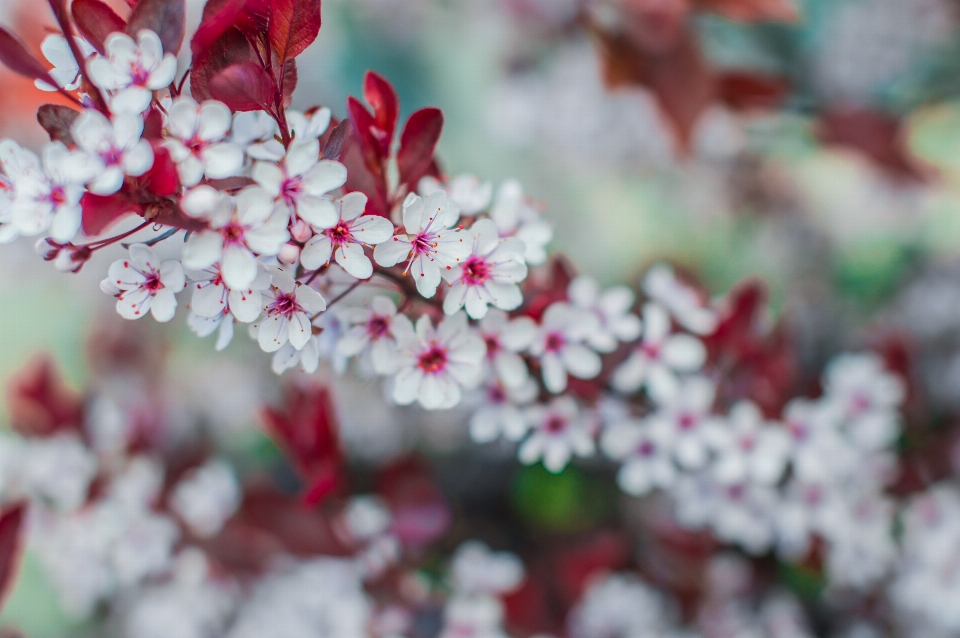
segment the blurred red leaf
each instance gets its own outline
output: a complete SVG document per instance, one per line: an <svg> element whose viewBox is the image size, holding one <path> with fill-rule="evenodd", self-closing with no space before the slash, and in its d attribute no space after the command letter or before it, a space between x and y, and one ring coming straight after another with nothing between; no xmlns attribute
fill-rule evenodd
<svg viewBox="0 0 960 638"><path fill-rule="evenodd" d="M911 154L906 143L900 118L876 110L851 108L830 110L821 116L816 129L817 136L824 143L852 148L864 154L893 175L902 178L921 181L926 178L925 170Z"/></svg>
<svg viewBox="0 0 960 638"><path fill-rule="evenodd" d="M35 58L27 49L23 42L4 27L0 26L0 61L11 70L28 78L41 80L54 87L59 86L49 75L46 67Z"/></svg>
<svg viewBox="0 0 960 638"><path fill-rule="evenodd" d="M452 523L452 514L449 503L437 485L428 462L418 456L411 456L397 461L382 470L377 478L377 490L387 503L393 516L393 531L404 545L416 547L423 547L444 535Z"/></svg>
<svg viewBox="0 0 960 638"><path fill-rule="evenodd" d="M179 192L180 188L179 176L176 164L172 159L167 148L159 144L154 144L154 163L150 170L140 178L140 183L151 193L159 197L167 197Z"/></svg>
<svg viewBox="0 0 960 638"><path fill-rule="evenodd" d="M7 387L7 400L12 428L21 435L31 437L43 437L52 435L65 430L77 430L82 426L84 411L84 404L81 396L67 387L59 373L53 360L47 355L38 355L13 377Z"/></svg>
<svg viewBox="0 0 960 638"><path fill-rule="evenodd" d="M695 0L699 9L716 13L731 20L748 23L771 22L795 22L799 17L798 9L792 0Z"/></svg>
<svg viewBox="0 0 960 638"><path fill-rule="evenodd" d="M433 160L436 147L441 135L444 119L441 110L434 108L424 108L413 113L407 121L401 136L397 160L400 182L409 185L411 191L415 191L420 178L428 171Z"/></svg>
<svg viewBox="0 0 960 638"><path fill-rule="evenodd" d="M567 605L572 605L581 597L591 580L599 574L618 570L627 566L631 557L629 540L618 534L611 532L600 532L594 536L583 541L574 546L560 551L555 561L556 575L556 584Z"/></svg>
<svg viewBox="0 0 960 638"><path fill-rule="evenodd" d="M144 208L126 192L122 191L118 193L107 196L96 195L92 193L85 193L81 199L82 215L82 229L85 234L92 237L98 235L111 225L128 214L143 214Z"/></svg>
<svg viewBox="0 0 960 638"><path fill-rule="evenodd" d="M273 0L271 6L268 36L271 44L281 62L294 58L302 53L316 38L321 27L321 0Z"/></svg>
<svg viewBox="0 0 960 638"><path fill-rule="evenodd" d="M344 120L333 126L325 141L321 155L322 159L338 160L340 156L350 131L350 121Z"/></svg>
<svg viewBox="0 0 960 638"><path fill-rule="evenodd" d="M209 87L210 93L214 98L223 102L234 111L253 111L257 110L274 111L276 99L276 87L268 72L256 63L248 61L232 64L220 72L210 80Z"/></svg>
<svg viewBox="0 0 960 638"><path fill-rule="evenodd" d="M42 128L48 133L52 141L59 141L71 147L74 143L70 129L73 123L80 114L80 112L64 105L46 104L39 107L37 114L37 119Z"/></svg>
<svg viewBox="0 0 960 638"><path fill-rule="evenodd" d="M345 139L339 161L347 167L347 181L344 187L349 193L355 191L364 193L368 198L366 214L377 215L388 218L390 214L390 206L387 200L386 184L378 169L376 174L372 173L367 164L362 144L357 137L357 133L355 129ZM353 116L349 122L354 122Z"/></svg>
<svg viewBox="0 0 960 638"><path fill-rule="evenodd" d="M12 589L21 560L24 547L24 523L27 507L26 502L17 502L0 510L0 609L2 609L7 597Z"/></svg>
<svg viewBox="0 0 960 638"><path fill-rule="evenodd" d="M132 12L126 27L126 33L134 38L141 29L148 29L157 33L163 45L164 52L176 55L179 51L184 39L185 25L185 0L139 0Z"/></svg>
<svg viewBox="0 0 960 638"><path fill-rule="evenodd" d="M121 18L107 5L100 0L74 0L71 6L71 12L73 20L81 35L101 54L105 53L104 42L109 34L115 32L125 32L126 22Z"/></svg>
<svg viewBox="0 0 960 638"><path fill-rule="evenodd" d="M737 110L760 109L771 109L780 105L785 98L789 95L790 85L786 78L775 76L767 76L753 73L737 72L722 74L717 81L717 88L720 100Z"/></svg>
<svg viewBox="0 0 960 638"><path fill-rule="evenodd" d="M364 98L373 110L374 122L370 132L379 144L381 157L389 154L399 116L399 101L395 89L385 78L374 72L368 71L364 80Z"/></svg>
<svg viewBox="0 0 960 638"><path fill-rule="evenodd" d="M306 485L303 495L305 501L312 504L320 502L338 488L341 483L342 456L337 435L338 427L329 391L321 385L303 387L293 386L286 393L284 409L265 407L261 412L268 431L287 456Z"/></svg>
<svg viewBox="0 0 960 638"><path fill-rule="evenodd" d="M209 86L212 79L230 65L250 61L256 57L248 40L239 29L230 27L198 58L195 56L190 77L190 89L194 98L199 101L212 99Z"/></svg>
<svg viewBox="0 0 960 638"><path fill-rule="evenodd" d="M200 25L191 40L191 51L195 60L200 58L234 25L246 6L246 0L210 0L204 7Z"/></svg>
<svg viewBox="0 0 960 638"><path fill-rule="evenodd" d="M382 171L382 163L384 156L378 137L375 135L376 123L375 119L359 100L351 96L347 100L348 111L354 130L354 137L358 143L360 152L368 171L375 176L379 177Z"/></svg>

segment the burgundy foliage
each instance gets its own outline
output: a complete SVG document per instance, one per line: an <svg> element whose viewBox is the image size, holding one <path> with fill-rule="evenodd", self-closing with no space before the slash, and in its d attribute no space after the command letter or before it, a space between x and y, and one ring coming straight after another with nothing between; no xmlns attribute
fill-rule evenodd
<svg viewBox="0 0 960 638"><path fill-rule="evenodd" d="M148 29L156 32L159 36L165 52L176 55L179 51L184 38L185 24L185 0L140 0L134 8L126 27L127 34L134 38L141 29Z"/></svg>
<svg viewBox="0 0 960 638"><path fill-rule="evenodd" d="M0 609L2 609L7 597L12 589L22 557L24 546L24 520L27 509L26 503L18 502L10 505L0 511Z"/></svg>
<svg viewBox="0 0 960 638"><path fill-rule="evenodd" d="M39 437L51 436L64 431L78 431L82 424L84 415L84 403L82 397L67 387L59 373L52 359L46 355L39 355L28 363L10 382L7 388L7 402L11 426L15 431L24 436Z"/></svg>
<svg viewBox="0 0 960 638"><path fill-rule="evenodd" d="M80 34L100 53L105 53L105 40L110 33L117 32L124 32L126 28L126 22L115 13L110 7L100 0L74 0L71 6L71 14L74 22Z"/></svg>
<svg viewBox="0 0 960 638"><path fill-rule="evenodd" d="M69 146L74 144L70 128L81 112L66 106L51 104L45 104L38 108L37 119L40 124L49 135L52 141L59 141Z"/></svg>

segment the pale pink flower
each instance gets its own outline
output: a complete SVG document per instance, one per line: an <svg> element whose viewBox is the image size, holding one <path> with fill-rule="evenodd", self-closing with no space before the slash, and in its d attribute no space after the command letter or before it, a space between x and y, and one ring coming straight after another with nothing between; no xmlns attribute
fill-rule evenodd
<svg viewBox="0 0 960 638"><path fill-rule="evenodd" d="M87 186L92 193L103 195L113 194L122 187L125 175L141 176L153 166L154 154L150 142L141 138L144 124L143 118L138 114L119 113L112 116L112 121L96 110L86 109L76 120L71 128L72 136L78 147L85 153L74 156L75 161L85 165L75 167L78 172L85 172L92 177Z"/></svg>
<svg viewBox="0 0 960 638"><path fill-rule="evenodd" d="M722 420L711 412L715 394L715 385L706 377L689 377L683 381L677 389L668 395L653 397L660 408L649 417L650 426L667 429L672 435L674 456L680 465L687 469L697 469L704 466L708 460L712 431L722 427Z"/></svg>
<svg viewBox="0 0 960 638"><path fill-rule="evenodd" d="M326 309L326 303L322 296L310 287L297 282L288 274L279 269L275 269L271 286L263 292L264 309L265 317L256 324L258 341L262 349L267 352L275 352L288 342L297 350L301 350L313 335L312 317Z"/></svg>
<svg viewBox="0 0 960 638"><path fill-rule="evenodd" d="M240 113L235 119L256 114L258 118L252 123L248 117L244 117L244 124L254 124L248 132L241 131L239 124L234 126L234 140L244 140L238 143L247 148L247 155L253 159L277 162L283 159L286 152L282 143L276 139L277 126L275 120L263 111L251 113ZM332 114L329 108L324 107L311 110L305 113L292 109L287 110L285 116L292 136L295 140L318 139L324 134L329 126Z"/></svg>
<svg viewBox="0 0 960 638"><path fill-rule="evenodd" d="M76 174L72 167L76 152L71 152L60 142L50 143L43 150L41 163L33 153L21 148L13 142L6 141L0 149L5 170L9 176L13 164L22 167L15 180L15 196L10 213L11 223L21 235L31 236L49 230L54 240L63 243L72 240L81 227L81 210L80 201L85 191L83 184L85 177Z"/></svg>
<svg viewBox="0 0 960 638"><path fill-rule="evenodd" d="M259 161L253 167L252 178L278 201L285 202L291 213L305 222L318 228L333 228L340 216L328 193L345 184L347 175L346 168L338 162L330 160L321 160L319 142L316 138L296 139L289 147L281 164Z"/></svg>
<svg viewBox="0 0 960 638"><path fill-rule="evenodd" d="M905 396L905 388L901 379L885 370L882 358L872 354L844 354L831 361L825 373L824 389L827 402L844 421L846 429L856 443L866 449L877 450L886 447L899 436L900 426L897 408Z"/></svg>
<svg viewBox="0 0 960 638"><path fill-rule="evenodd" d="M545 247L552 238L553 232L549 224L541 220L539 212L530 204L524 195L521 184L515 180L508 180L503 183L498 190L489 216L497 227L502 237L514 237L524 242L525 248L523 258L526 264L539 265L546 261L547 255Z"/></svg>
<svg viewBox="0 0 960 638"><path fill-rule="evenodd" d="M581 379L591 379L598 375L602 366L601 358L584 343L591 331L596 329L597 319L591 314L585 313L568 304L560 302L550 306L543 315L539 333L530 348L530 353L540 360L544 385L551 393L560 394L566 389L568 374Z"/></svg>
<svg viewBox="0 0 960 638"><path fill-rule="evenodd" d="M661 394L671 391L679 382L677 374L695 372L702 367L706 359L706 350L700 341L690 335L670 332L670 321L667 311L660 305L652 302L645 304L643 311L643 338L624 362L615 372L611 380L613 387L620 392L629 393L635 392L645 385L649 387L656 386Z"/></svg>
<svg viewBox="0 0 960 638"><path fill-rule="evenodd" d="M529 372L526 364L519 353L528 349L537 335L537 325L529 317L519 317L511 321L507 314L500 310L491 310L478 324L479 333L486 345L486 363L506 387L515 388L524 384L529 377Z"/></svg>
<svg viewBox="0 0 960 638"><path fill-rule="evenodd" d="M625 286L614 286L602 292L594 279L583 275L575 278L568 286L568 298L573 305L586 312L594 314L597 319L597 328L587 335L587 343L596 351L605 353L614 352L619 342L632 342L640 336L641 328L640 318L630 312L635 300L635 294Z"/></svg>
<svg viewBox="0 0 960 638"><path fill-rule="evenodd" d="M407 405L417 401L426 409L448 409L458 404L461 399L463 386L472 387L479 381L484 350L483 341L469 328L465 314L459 313L445 318L434 328L428 316L424 315L417 320L416 329L404 315L399 315L394 319L393 330L397 340L399 357L399 370L394 379L393 399L400 405Z"/></svg>
<svg viewBox="0 0 960 638"><path fill-rule="evenodd" d="M521 583L524 577L524 565L517 556L508 552L494 552L486 545L479 541L473 540L462 543L452 558L450 570L453 587L458 595L502 595L515 590Z"/></svg>
<svg viewBox="0 0 960 638"><path fill-rule="evenodd" d="M328 263L333 259L350 274L359 279L366 279L372 276L373 272L372 264L364 251L364 246L376 245L388 240L393 234L394 226L390 221L382 217L373 215L363 215L367 200L366 194L353 191L336 201L335 205L339 213L339 218L333 226L319 231L304 247L300 257L301 264L307 269L314 270Z"/></svg>
<svg viewBox="0 0 960 638"><path fill-rule="evenodd" d="M648 270L643 282L644 291L654 301L665 307L684 328L698 335L704 335L712 333L716 327L718 321L716 312L707 306L697 291L679 280L670 266L666 264L656 264Z"/></svg>
<svg viewBox="0 0 960 638"><path fill-rule="evenodd" d="M467 216L472 216L482 212L487 209L491 202L492 196L492 185L488 182L482 182L473 175L460 175L450 179L447 183L442 183L433 176L426 176L421 179L418 185L418 192L423 197L427 197L434 192L441 190L445 191L452 202L459 207L461 214Z"/></svg>
<svg viewBox="0 0 960 638"><path fill-rule="evenodd" d="M787 463L791 439L780 426L765 422L758 407L748 400L741 400L731 408L722 430L712 433L712 439L717 455L711 469L715 478L723 484L751 482L772 486L781 478Z"/></svg>
<svg viewBox="0 0 960 638"><path fill-rule="evenodd" d="M529 428L523 406L531 403L538 394L538 386L530 377L518 387L508 387L498 380L488 382L482 390L482 397L480 407L476 408L470 418L470 435L475 443L489 443L501 436L510 441L520 440Z"/></svg>
<svg viewBox="0 0 960 638"><path fill-rule="evenodd" d="M441 275L452 285L445 295L443 307L446 314L453 314L465 306L468 315L474 319L481 319L486 315L489 304L504 310L513 310L519 307L524 299L518 283L527 277L527 267L523 262L524 244L515 238L501 239L493 222L487 219L479 219L469 230L464 232L470 242L471 252L458 266L450 270L441 271Z"/></svg>
<svg viewBox="0 0 960 638"><path fill-rule="evenodd" d="M564 469L574 455L585 457L592 455L595 451L592 422L582 414L575 400L567 396L556 398L548 405L537 405L527 409L526 417L532 433L523 441L518 451L519 460L526 465L530 465L542 459L544 467L551 473L559 473Z"/></svg>
<svg viewBox="0 0 960 638"><path fill-rule="evenodd" d="M604 428L600 441L600 448L606 456L621 464L617 477L618 484L623 491L634 496L641 496L655 488L668 489L675 483L678 474L672 458L672 432L661 424L649 423L635 419L621 419Z"/></svg>
<svg viewBox="0 0 960 638"><path fill-rule="evenodd" d="M201 317L215 318L222 314L229 313L242 323L250 323L256 320L262 311L262 291L269 287L271 279L269 274L263 269L258 269L257 276L247 289L231 289L226 285L219 263L208 268L196 271L186 271L191 281L189 286L192 290L191 310Z"/></svg>
<svg viewBox="0 0 960 638"><path fill-rule="evenodd" d="M258 274L257 255L271 256L277 254L288 239L286 211L275 204L269 194L255 186L248 187L231 197L203 184L188 192L182 199L181 206L188 215L208 220L212 228L208 230L192 233L184 246L183 257L184 265L191 270L203 270L220 262L224 283L232 290L249 289Z"/></svg>
<svg viewBox="0 0 960 638"><path fill-rule="evenodd" d="M403 204L403 223L406 234L399 234L380 244L374 249L374 258L379 265L389 267L407 260L406 271L414 278L418 291L426 298L433 297L441 281L441 270L451 270L470 255L471 246L460 229L450 229L459 219L459 211L448 199L444 192L438 190L425 200L414 194L409 194Z"/></svg>
<svg viewBox="0 0 960 638"><path fill-rule="evenodd" d="M166 129L167 133L164 143L177 167L182 184L186 187L194 186L204 178L221 179L238 175L241 171L244 159L243 150L226 139L231 127L232 116L228 107L221 102L209 100L199 104L190 97L183 96L175 99L170 107Z"/></svg>
<svg viewBox="0 0 960 638"><path fill-rule="evenodd" d="M87 67L92 82L100 88L113 93L110 105L114 112L142 113L148 108L153 98L153 92L169 86L174 80L177 68L176 57L170 53L164 54L159 36L152 31L144 29L137 34L137 41L122 33L111 33L105 41L106 58L97 54L88 62Z"/></svg>
<svg viewBox="0 0 960 638"><path fill-rule="evenodd" d="M173 260L161 261L155 250L144 244L132 244L129 250L129 258L115 261L109 268L108 276L100 286L105 290L118 290L117 301L117 312L126 319L137 319L143 316L149 311L158 322L166 322L172 319L175 313L177 304L175 294L183 290L185 286L185 279L183 269L179 261Z"/></svg>
<svg viewBox="0 0 960 638"><path fill-rule="evenodd" d="M41 51L49 63L54 66L49 72L50 76L59 87L71 92L80 87L79 66L65 37L60 34L51 34L45 37L41 45ZM83 38L74 36L74 40L84 58L87 59L95 53L95 49ZM57 87L52 86L40 80L35 80L35 86L40 90L50 92L56 91Z"/></svg>
<svg viewBox="0 0 960 638"><path fill-rule="evenodd" d="M337 344L337 351L344 356L367 356L376 374L390 374L395 372L398 363L397 344L393 329L397 313L397 307L391 299L383 296L378 296L371 299L367 307L352 307L338 312L347 328Z"/></svg>

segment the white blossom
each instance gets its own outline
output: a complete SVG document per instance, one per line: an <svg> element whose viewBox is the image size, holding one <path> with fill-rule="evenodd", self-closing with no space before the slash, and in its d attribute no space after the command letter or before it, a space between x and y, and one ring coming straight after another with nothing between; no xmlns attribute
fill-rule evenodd
<svg viewBox="0 0 960 638"><path fill-rule="evenodd" d="M617 477L618 484L623 491L634 496L642 496L654 488L669 489L676 482L677 473L672 456L672 432L660 422L649 423L636 419L622 419L607 426L603 431L600 441L601 449L605 455L621 464Z"/></svg>
<svg viewBox="0 0 960 638"><path fill-rule="evenodd" d="M656 264L648 270L643 282L643 289L650 298L668 310L675 319L686 329L698 335L710 334L716 327L718 319L716 313L705 305L696 291L678 279L670 266L666 264Z"/></svg>
<svg viewBox="0 0 960 638"><path fill-rule="evenodd" d="M542 459L545 468L552 473L558 473L563 470L574 455L584 457L592 455L595 450L592 422L583 414L571 397L564 396L555 399L546 405L536 405L526 410L526 416L531 432L521 445L518 451L519 460L528 466Z"/></svg>
<svg viewBox="0 0 960 638"><path fill-rule="evenodd" d="M15 196L10 214L11 222L20 234L30 236L49 230L54 240L64 243L73 239L81 225L81 209L80 200L84 193L86 174L80 175L76 174L74 161L75 153L70 151L60 142L49 143L42 152L42 162L31 152L21 148L15 142L5 141L0 151L5 171L14 181Z"/></svg>
<svg viewBox="0 0 960 638"><path fill-rule="evenodd" d="M635 300L635 294L625 286L615 286L601 292L596 282L592 278L585 276L577 276L568 286L568 298L572 304L583 311L594 314L597 319L597 328L587 335L587 344L599 352L608 353L614 351L620 342L632 342L640 336L641 328L640 318L630 312Z"/></svg>
<svg viewBox="0 0 960 638"><path fill-rule="evenodd" d="M97 110L87 109L76 119L71 128L72 137L84 153L74 156L74 161L86 164L76 169L80 173L86 171L91 177L88 187L92 193L103 195L113 194L122 187L125 175L137 177L147 172L153 166L154 154L150 142L141 138L144 124L143 118L139 114L119 113L109 120Z"/></svg>
<svg viewBox="0 0 960 638"><path fill-rule="evenodd" d="M766 485L774 485L781 477L785 469L790 447L789 437L779 425L765 422L759 408L747 399L734 405L730 410L723 430L714 433L714 441L718 456L711 468L715 478L722 483L742 483L748 480Z"/></svg>
<svg viewBox="0 0 960 638"><path fill-rule="evenodd" d="M527 365L519 354L530 347L537 335L537 327L534 321L527 317L520 317L511 320L505 312L495 309L490 311L478 322L478 330L486 345L486 364L507 388L515 388L525 384L529 376Z"/></svg>
<svg viewBox="0 0 960 638"><path fill-rule="evenodd" d="M48 34L41 44L41 51L47 60L53 67L49 72L50 77L57 83L58 87L70 91L74 91L80 87L79 66L71 50L67 40L62 34ZM74 40L82 56L86 59L95 53L95 49L83 38L74 36ZM35 86L40 90L49 92L56 91L58 88L40 80L35 80Z"/></svg>
<svg viewBox="0 0 960 638"><path fill-rule="evenodd" d="M222 460L211 460L192 471L179 482L174 489L171 498L172 507L194 533L201 537L210 537L219 532L225 522L237 509L240 503L240 488L231 467Z"/></svg>
<svg viewBox="0 0 960 638"><path fill-rule="evenodd" d="M243 167L244 154L242 149L226 139L231 128L232 116L229 108L221 102L209 100L199 104L190 97L183 96L175 99L169 110L166 129L167 133L164 143L177 167L182 184L187 187L195 186L204 178L221 179L238 175Z"/></svg>
<svg viewBox="0 0 960 638"><path fill-rule="evenodd" d="M326 308L326 303L322 296L310 287L297 282L288 274L278 269L274 272L271 286L262 292L265 317L256 324L259 344L265 352L275 352L288 342L297 350L301 350L313 335L312 317Z"/></svg>
<svg viewBox="0 0 960 638"><path fill-rule="evenodd" d="M105 40L106 57L94 55L87 65L91 81L100 88L110 92L113 96L110 103L112 112L141 113L149 108L154 91L167 87L174 81L177 67L176 57L170 53L164 54L159 36L154 32L144 29L137 34L137 42L124 33L112 33Z"/></svg>
<svg viewBox="0 0 960 638"><path fill-rule="evenodd" d="M492 197L492 186L490 182L482 182L473 175L457 175L444 184L432 176L423 176L418 185L418 193L425 198L439 190L444 190L447 194L449 199L459 208L462 215L472 216L484 211L489 207Z"/></svg>
<svg viewBox="0 0 960 638"><path fill-rule="evenodd" d="M471 415L469 427L470 437L477 443L488 443L495 440L501 435L509 441L519 441L527 432L530 426L523 408L537 398L538 386L531 378L527 378L523 383L515 387L508 387L498 380L488 382L482 390L482 403Z"/></svg>
<svg viewBox="0 0 960 638"><path fill-rule="evenodd" d="M396 371L398 363L397 343L393 328L397 313L396 304L390 299L383 296L375 296L366 307L352 307L343 309L338 313L347 327L335 347L342 356L367 356L376 374L390 374Z"/></svg>
<svg viewBox="0 0 960 638"><path fill-rule="evenodd" d="M678 390L666 396L657 397L658 409L648 417L652 426L670 431L672 435L674 456L679 464L686 469L699 469L706 464L712 438L718 429L722 430L722 420L712 414L712 406L715 395L715 387L711 381L703 377L689 377L683 381Z"/></svg>
<svg viewBox="0 0 960 638"><path fill-rule="evenodd" d="M555 394L561 393L566 389L568 374L583 379L591 379L598 375L602 366L601 358L584 343L591 332L596 329L596 318L591 314L585 313L565 303L560 302L549 306L543 315L539 333L530 347L530 353L539 359L545 388Z"/></svg>
<svg viewBox="0 0 960 638"><path fill-rule="evenodd" d="M335 259L338 264L351 275L359 279L367 279L373 275L372 264L364 252L364 247L376 245L388 240L393 234L394 226L390 221L382 217L373 215L363 215L367 200L366 195L352 191L334 203L340 215L332 227L321 230L305 244L299 259L304 268L315 270Z"/></svg>
<svg viewBox="0 0 960 638"><path fill-rule="evenodd" d="M308 224L322 229L335 227L340 216L328 194L345 183L347 175L345 166L336 161L320 159L319 141L315 138L298 139L291 143L281 164L262 161L257 162L253 167L252 178L279 202L284 202L289 208L291 213Z"/></svg>
<svg viewBox="0 0 960 638"><path fill-rule="evenodd" d="M149 311L158 322L166 322L172 319L175 313L177 304L175 294L183 290L185 286L185 275L180 262L176 260L161 261L156 252L146 244L132 244L129 250L129 258L115 261L109 268L108 277L100 284L104 290L117 289L117 312L126 319L137 319L143 316Z"/></svg>
<svg viewBox="0 0 960 638"><path fill-rule="evenodd" d="M525 246L524 261L531 265L538 265L546 262L547 254L545 248L552 238L553 233L551 227L540 219L539 212L529 204L523 193L522 186L515 180L508 180L502 184L498 190L489 216L497 226L501 237L514 237L523 241Z"/></svg>

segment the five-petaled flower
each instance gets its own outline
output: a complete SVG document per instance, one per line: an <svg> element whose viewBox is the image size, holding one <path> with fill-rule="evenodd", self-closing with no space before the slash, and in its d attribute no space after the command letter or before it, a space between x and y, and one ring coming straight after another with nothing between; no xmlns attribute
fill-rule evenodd
<svg viewBox="0 0 960 638"><path fill-rule="evenodd" d="M456 268L440 273L452 284L444 299L443 309L448 314L452 314L465 306L468 315L475 320L486 316L489 304L504 310L513 310L519 307L524 299L518 283L527 277L527 266L523 263L524 243L516 238L501 239L493 222L488 219L480 219L465 233L472 241L470 254Z"/></svg>
<svg viewBox="0 0 960 638"><path fill-rule="evenodd" d="M225 140L231 128L232 115L228 107L220 102L209 100L199 104L190 97L178 97L170 108L167 126L168 135L164 143L177 167L181 181L186 188L198 184L204 176L214 179L221 179L238 175L243 167L244 153L241 148Z"/></svg>
<svg viewBox="0 0 960 638"><path fill-rule="evenodd" d="M103 195L115 194L122 187L125 175L141 176L153 166L154 154L150 142L141 138L144 124L142 116L128 113L119 113L113 116L112 121L96 110L86 109L76 120L71 129L72 136L83 153L75 156L74 161L85 165L75 167L78 174L86 170L91 177L87 188L93 193Z"/></svg>
<svg viewBox="0 0 960 638"><path fill-rule="evenodd" d="M459 404L462 394L461 386L472 387L479 381L482 361L485 349L483 341L469 328L465 314L458 314L444 318L435 329L428 315L423 315L418 319L415 330L409 319L402 315L396 316L392 328L397 339L400 362L399 370L394 379L393 399L399 404L407 405L417 401L426 409L447 409Z"/></svg>
<svg viewBox="0 0 960 638"><path fill-rule="evenodd" d="M79 66L66 38L59 33L46 36L41 45L41 51L46 59L54 66L49 72L50 77L56 82L57 88L41 80L35 80L35 86L40 90L50 92L56 91L58 87L70 91L78 89L81 83ZM95 53L94 47L81 37L74 36L74 40L82 56L86 59Z"/></svg>
<svg viewBox="0 0 960 638"><path fill-rule="evenodd" d="M339 218L332 227L323 229L307 242L299 258L304 268L314 270L329 263L332 258L351 275L359 279L366 279L373 275L373 268L369 258L364 253L364 245L376 245L389 239L393 233L393 224L383 217L371 215L362 215L368 198L362 193L352 191L334 203L339 210Z"/></svg>
<svg viewBox="0 0 960 638"><path fill-rule="evenodd" d="M544 467L551 473L558 473L564 469L574 454L583 457L592 455L595 450L594 437L590 420L582 414L575 400L567 396L554 399L549 405L536 405L527 409L526 417L532 432L523 442L518 451L519 460L528 466L542 459Z"/></svg>
<svg viewBox="0 0 960 638"><path fill-rule="evenodd" d="M258 341L262 349L267 352L275 352L288 342L297 350L303 349L313 334L312 317L326 309L326 302L320 294L308 286L301 284L279 268L274 268L272 285L262 293L264 304L263 310L266 316L256 324Z"/></svg>
<svg viewBox="0 0 960 638"><path fill-rule="evenodd" d="M607 457L622 464L617 475L617 483L626 493L636 496L642 496L655 487L665 489L671 487L675 481L678 473L672 458L672 432L661 424L652 424L636 419L620 419L605 428L600 440L601 449Z"/></svg>
<svg viewBox="0 0 960 638"><path fill-rule="evenodd" d="M425 199L410 193L403 204L403 224L406 234L394 235L391 240L379 244L374 251L374 258L379 265L386 267L394 266L402 261L407 260L406 272L413 276L418 290L423 297L432 299L441 281L442 269L451 270L470 255L471 247L461 230L451 228L459 218L459 210L450 202L443 191L436 191Z"/></svg>
<svg viewBox="0 0 960 638"><path fill-rule="evenodd" d="M584 343L591 332L596 329L597 320L592 314L586 313L566 303L560 302L550 306L543 315L539 333L531 345L530 353L540 360L543 381L547 390L555 394L563 392L567 388L568 374L581 379L590 379L598 375L602 366L601 358Z"/></svg>
<svg viewBox="0 0 960 638"><path fill-rule="evenodd" d="M101 282L101 290L117 297L117 312L126 319L137 319L143 316L149 311L157 322L169 322L175 315L177 303L175 294L183 290L185 286L185 276L180 262L176 260L162 261L154 250L145 244L132 244L129 250L129 258L115 261L108 270L108 277Z"/></svg>
<svg viewBox="0 0 960 638"><path fill-rule="evenodd" d="M175 79L177 64L175 56L169 53L164 54L161 40L157 34L145 28L138 33L136 42L128 35L121 33L112 33L105 40L106 57L96 55L86 64L92 83L112 94L110 105L113 112L143 113L149 107L153 97L153 92L169 86Z"/></svg>
<svg viewBox="0 0 960 638"><path fill-rule="evenodd" d="M369 307L356 307L342 309L339 314L344 324L350 326L339 340L336 347L339 354L346 356L359 356L366 353L376 374L389 374L396 371L397 361L397 344L393 329L393 323L397 314L397 308L393 301L383 296L377 296L370 300Z"/></svg>

